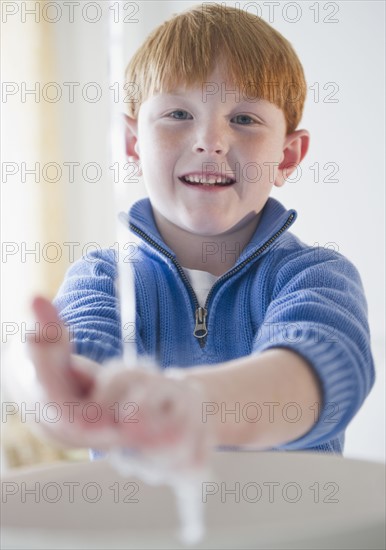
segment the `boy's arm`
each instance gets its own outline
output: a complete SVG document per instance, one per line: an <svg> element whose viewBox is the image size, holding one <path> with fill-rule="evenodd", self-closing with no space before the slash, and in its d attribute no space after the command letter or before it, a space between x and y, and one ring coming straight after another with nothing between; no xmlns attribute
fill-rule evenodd
<svg viewBox="0 0 386 550"><path fill-rule="evenodd" d="M321 392L318 380L307 362L299 355L288 349L271 349L259 355L254 355L230 361L220 366L191 368L186 374L186 379L198 382L204 388L205 400L202 405L202 421L208 424L217 444L226 446L239 445L249 445L261 449L277 446L300 437L309 431L317 419L321 404Z"/></svg>
<svg viewBox="0 0 386 550"><path fill-rule="evenodd" d="M238 445L242 442L260 446L273 445L288 450L302 449L325 443L342 433L361 406L374 382L374 367L371 353L366 301L358 271L348 260L338 253L327 249L305 248L287 254L267 276L271 286L269 303L256 335L250 356L205 369L191 371L192 378L197 375L207 387L208 401L213 400L214 406L206 405L206 411L219 411L206 419L214 423L221 442ZM257 288L252 298L252 307L261 308L262 298L261 288ZM240 417L238 423L233 415L225 412L233 407L240 407ZM254 415L257 419L254 423L247 420ZM273 422L267 416L271 407Z"/></svg>
<svg viewBox="0 0 386 550"><path fill-rule="evenodd" d="M179 370L181 375L201 380L206 396L200 415L207 425L214 424L219 444L230 445L277 446L294 450L314 446L332 439L342 432L360 407L374 382L374 369L370 349L366 305L359 276L355 268L341 255L322 249L315 261L315 249L288 254L274 273L270 272L270 301L252 347L251 355L221 364ZM71 285L63 287L60 299L66 308L60 312L70 324L77 319L77 305L88 308L87 319L92 327L104 327L96 333L95 341L88 342L91 328L86 335L87 350L77 348L77 352L102 362L108 349L119 350L120 328L112 285L114 265L112 261L89 266L91 286L85 288L88 278L74 266ZM111 315L106 321L106 307L99 313L98 293L111 299ZM257 288L254 298L257 311L262 305L261 289ZM74 332L83 346L83 333ZM101 341L101 335L106 335L106 341ZM73 312L70 304L77 304Z"/></svg>

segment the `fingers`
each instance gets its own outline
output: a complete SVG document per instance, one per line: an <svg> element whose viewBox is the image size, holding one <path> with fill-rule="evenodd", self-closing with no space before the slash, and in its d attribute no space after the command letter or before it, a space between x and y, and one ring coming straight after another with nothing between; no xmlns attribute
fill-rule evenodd
<svg viewBox="0 0 386 550"><path fill-rule="evenodd" d="M28 348L29 354L34 364L38 379L43 386L46 392L52 399L62 401L70 398L83 396L92 387L92 378L85 373L75 370L71 361L71 347L68 331L60 319L54 306L46 299L42 297L36 297L32 303L32 310L36 319L38 328L36 336L28 338Z"/></svg>
<svg viewBox="0 0 386 550"><path fill-rule="evenodd" d="M168 379L159 373L154 374L133 370L110 371L107 369L98 377L97 390L92 397L101 404L103 410L111 410L110 419L121 439L121 445L144 449L171 448L184 438L196 423L198 406L192 403L193 398L191 390L184 382Z"/></svg>

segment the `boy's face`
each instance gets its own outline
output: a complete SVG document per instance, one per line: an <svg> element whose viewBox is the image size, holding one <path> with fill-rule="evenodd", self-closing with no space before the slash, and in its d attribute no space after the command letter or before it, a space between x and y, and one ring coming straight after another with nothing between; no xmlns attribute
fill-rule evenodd
<svg viewBox="0 0 386 550"><path fill-rule="evenodd" d="M237 96L218 68L211 76L206 84L191 88L178 88L173 92L152 96L141 105L137 121L131 123L135 155L138 155L145 183L159 229L175 227L202 236L214 236L242 229L244 225L248 225L264 207L273 185L282 185L284 181L278 166L285 159L292 162L293 158L287 158L286 148L290 140L286 133L286 124L284 114L279 108L265 100L247 100L241 94ZM222 179L214 185L203 185L202 178L208 183Z"/></svg>

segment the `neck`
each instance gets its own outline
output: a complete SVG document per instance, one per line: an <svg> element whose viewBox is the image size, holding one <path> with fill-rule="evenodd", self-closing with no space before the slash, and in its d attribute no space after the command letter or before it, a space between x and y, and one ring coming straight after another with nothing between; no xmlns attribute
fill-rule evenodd
<svg viewBox="0 0 386 550"><path fill-rule="evenodd" d="M220 235L198 235L185 230L173 224L157 212L153 210L156 223L159 231L164 241L175 253L178 261L182 266L191 269L206 271L216 276L220 276L233 267L246 246L251 239L257 227L261 213L255 215L243 225Z"/></svg>

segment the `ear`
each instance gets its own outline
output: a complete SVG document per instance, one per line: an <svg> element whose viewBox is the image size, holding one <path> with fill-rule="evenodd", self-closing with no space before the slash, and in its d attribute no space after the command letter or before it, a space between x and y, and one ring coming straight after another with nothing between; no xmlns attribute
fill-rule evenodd
<svg viewBox="0 0 386 550"><path fill-rule="evenodd" d="M282 158L279 165L274 185L278 187L283 186L286 180L297 168L305 156L309 148L310 136L308 130L297 130L286 136L284 141Z"/></svg>
<svg viewBox="0 0 386 550"><path fill-rule="evenodd" d="M138 174L141 175L141 171L139 167L140 159L139 155L138 134L138 127L137 120L128 116L129 115L124 114L125 124L125 132L126 154L129 161L138 164Z"/></svg>

